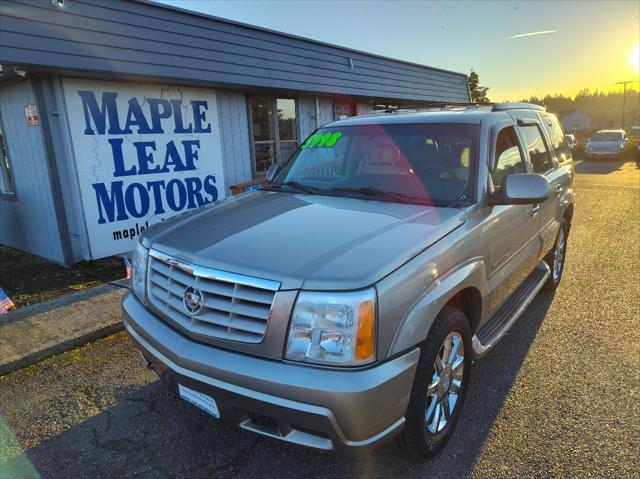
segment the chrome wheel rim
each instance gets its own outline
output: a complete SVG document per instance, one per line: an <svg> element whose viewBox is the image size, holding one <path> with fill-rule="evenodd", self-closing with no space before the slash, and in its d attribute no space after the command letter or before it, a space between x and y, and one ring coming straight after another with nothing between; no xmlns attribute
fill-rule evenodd
<svg viewBox="0 0 640 479"><path fill-rule="evenodd" d="M562 270L564 258L565 246L566 241L564 228L561 228L558 237L556 247L554 252L553 271L553 277L554 281L558 281L560 274Z"/></svg>
<svg viewBox="0 0 640 479"><path fill-rule="evenodd" d="M461 334L456 331L449 333L441 345L436 356L433 367L433 374L427 389L427 398L425 416L427 431L432 434L438 434L447 426L455 410L462 387L464 368L464 347Z"/></svg>

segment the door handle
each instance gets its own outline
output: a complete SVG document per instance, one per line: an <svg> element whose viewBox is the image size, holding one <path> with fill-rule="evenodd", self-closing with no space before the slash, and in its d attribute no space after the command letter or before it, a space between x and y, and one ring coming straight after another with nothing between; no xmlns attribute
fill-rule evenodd
<svg viewBox="0 0 640 479"><path fill-rule="evenodd" d="M556 184L555 188L556 194L557 195L559 196L562 192L563 188L562 184Z"/></svg>
<svg viewBox="0 0 640 479"><path fill-rule="evenodd" d="M535 204L530 206L530 216L534 216L538 213L540 209L540 205L539 204Z"/></svg>

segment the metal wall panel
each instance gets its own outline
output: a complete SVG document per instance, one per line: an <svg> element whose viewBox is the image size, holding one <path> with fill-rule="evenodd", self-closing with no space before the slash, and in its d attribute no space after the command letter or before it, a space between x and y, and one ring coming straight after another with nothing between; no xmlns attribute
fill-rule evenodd
<svg viewBox="0 0 640 479"><path fill-rule="evenodd" d="M221 130L222 147L225 181L224 190L228 196L230 186L242 182L252 180L251 150L247 98L244 93L230 90L216 90L218 105L218 125Z"/></svg>
<svg viewBox="0 0 640 479"><path fill-rule="evenodd" d="M318 97L318 126L322 126L330 122L334 121L334 108L333 99L330 97Z"/></svg>
<svg viewBox="0 0 640 479"><path fill-rule="evenodd" d="M52 146L54 150L55 160L62 186L62 191L72 253L70 261L91 260L91 253L78 178L72 139L70 131L62 81L61 77L49 77L42 80L49 90L53 97L49 99L51 109L55 108L55 119L50 117L52 129Z"/></svg>
<svg viewBox="0 0 640 479"><path fill-rule="evenodd" d="M372 111L373 109L370 103L369 102L361 100L357 102L356 107L356 114L359 115L363 115L368 113Z"/></svg>
<svg viewBox="0 0 640 479"><path fill-rule="evenodd" d="M298 106L298 115L299 137L300 142L303 142L316 128L316 108L315 97L311 96L301 96L297 98Z"/></svg>
<svg viewBox="0 0 640 479"><path fill-rule="evenodd" d="M133 75L200 82L379 98L454 102L469 101L465 75L369 54L224 20L132 0L66 0L63 8L54 7L50 0L3 0L0 4L2 46L0 50L0 62L35 65L58 70L67 69Z"/></svg>
<svg viewBox="0 0 640 479"><path fill-rule="evenodd" d="M27 126L25 115L25 106L37 103L32 81L24 81L7 87L0 88L0 111L5 133L5 142L11 163L16 194L16 199L0 199L0 243L41 256L60 263L65 263L51 188L50 175L47 164L42 125Z"/></svg>

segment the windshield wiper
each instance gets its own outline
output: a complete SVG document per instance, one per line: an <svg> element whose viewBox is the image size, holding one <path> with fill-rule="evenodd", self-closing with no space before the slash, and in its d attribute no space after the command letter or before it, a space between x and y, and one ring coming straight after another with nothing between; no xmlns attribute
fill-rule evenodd
<svg viewBox="0 0 640 479"><path fill-rule="evenodd" d="M281 189L282 187L286 187L307 193L312 195L317 194L319 190L316 188L293 181L288 181L278 185L271 185L266 189Z"/></svg>
<svg viewBox="0 0 640 479"><path fill-rule="evenodd" d="M350 193L381 199L385 199L401 203L427 205L434 205L431 201L427 199L411 197L400 193L386 191L370 187L353 188L339 187L333 187L330 191Z"/></svg>

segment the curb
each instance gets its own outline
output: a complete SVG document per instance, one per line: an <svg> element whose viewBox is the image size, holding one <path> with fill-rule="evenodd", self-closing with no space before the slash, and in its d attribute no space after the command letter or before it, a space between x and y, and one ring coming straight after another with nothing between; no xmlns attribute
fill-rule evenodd
<svg viewBox="0 0 640 479"><path fill-rule="evenodd" d="M49 324L42 321L43 317L50 317L60 310L61 314L51 326L55 327L61 324L73 324L73 314L78 319L78 312L95 298L99 302L101 296L114 293L121 289L128 289L128 281L123 280L101 285L40 303L24 307L4 315L0 316L0 347L4 333L5 342L15 347L15 354L9 356L6 361L0 361L0 377L20 369L34 364L56 355L84 345L123 330L120 313L106 320L93 322L87 319L85 327L77 327L78 322L76 318L76 327L70 328L67 335L53 336L41 343L28 341L29 344L20 346L20 337L12 334L25 334L18 331L30 324ZM78 307L74 313L73 304L83 301ZM102 301L111 301L104 297ZM117 299L117 308L121 302Z"/></svg>
<svg viewBox="0 0 640 479"><path fill-rule="evenodd" d="M35 364L51 357L105 337L120 331L124 329L124 325L120 322L115 324L103 327L89 332L80 336L67 339L53 344L40 350L4 364L0 364L0 377L11 373L15 371Z"/></svg>
<svg viewBox="0 0 640 479"><path fill-rule="evenodd" d="M0 326L3 324L24 319L32 315L48 311L71 304L101 294L116 290L118 288L128 288L129 281L123 279L96 286L72 293L68 294L46 301L26 306L20 308L0 316Z"/></svg>

